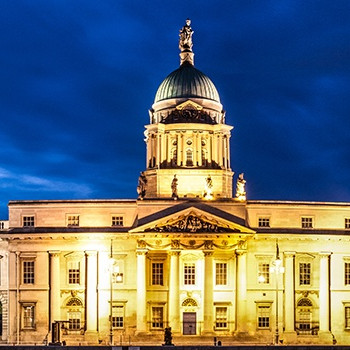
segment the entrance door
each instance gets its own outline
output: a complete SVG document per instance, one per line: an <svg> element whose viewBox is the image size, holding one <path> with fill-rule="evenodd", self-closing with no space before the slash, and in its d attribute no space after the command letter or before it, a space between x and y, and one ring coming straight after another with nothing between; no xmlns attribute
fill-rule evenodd
<svg viewBox="0 0 350 350"><path fill-rule="evenodd" d="M183 315L183 335L196 335L196 312L184 312Z"/></svg>

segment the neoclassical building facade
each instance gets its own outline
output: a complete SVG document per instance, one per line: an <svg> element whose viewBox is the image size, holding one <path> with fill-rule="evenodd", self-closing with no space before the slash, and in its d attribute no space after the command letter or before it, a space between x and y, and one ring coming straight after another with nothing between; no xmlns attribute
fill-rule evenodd
<svg viewBox="0 0 350 350"><path fill-rule="evenodd" d="M54 200L9 201L9 221L0 222L0 268L1 338L3 343L22 344L40 344L50 342L54 339L71 344L162 344L165 327L171 327L174 344L213 344L214 338L226 345L236 343L333 344L347 344L350 340L350 203L330 203L246 200L244 174L239 175L234 187L230 159L230 140L232 127L225 123L225 112L215 85L207 76L195 68L192 47L192 30L189 19L180 32L180 67L165 78L158 88L145 131L146 165L137 185L138 199L132 200Z"/></svg>

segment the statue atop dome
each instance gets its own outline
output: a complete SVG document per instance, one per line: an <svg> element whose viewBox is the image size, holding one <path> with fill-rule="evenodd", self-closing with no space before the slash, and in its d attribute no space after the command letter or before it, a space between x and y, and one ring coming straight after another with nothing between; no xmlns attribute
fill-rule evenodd
<svg viewBox="0 0 350 350"><path fill-rule="evenodd" d="M192 64L190 65L194 65L194 54L192 51L192 47L193 45L192 40L192 36L194 32L191 27L191 20L187 19L185 24L180 31L179 37L180 37L179 41L180 57L180 63L181 65L186 62Z"/></svg>
<svg viewBox="0 0 350 350"><path fill-rule="evenodd" d="M187 18L185 26L180 30L180 35L179 33L180 38L179 43L179 47L181 51L182 52L187 51L192 51L192 47L193 45L192 40L192 36L194 32L191 27L190 24L191 24L191 20Z"/></svg>

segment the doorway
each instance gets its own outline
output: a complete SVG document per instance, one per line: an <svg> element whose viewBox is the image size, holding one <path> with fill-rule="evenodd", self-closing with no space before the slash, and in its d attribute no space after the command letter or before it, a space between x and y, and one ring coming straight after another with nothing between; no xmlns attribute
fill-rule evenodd
<svg viewBox="0 0 350 350"><path fill-rule="evenodd" d="M196 335L196 312L184 312L183 315L183 335Z"/></svg>

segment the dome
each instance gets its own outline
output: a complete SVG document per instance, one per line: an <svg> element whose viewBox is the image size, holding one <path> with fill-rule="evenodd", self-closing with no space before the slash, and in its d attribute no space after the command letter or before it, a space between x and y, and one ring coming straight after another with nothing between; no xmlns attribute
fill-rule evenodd
<svg viewBox="0 0 350 350"><path fill-rule="evenodd" d="M155 96L155 103L168 99L177 98L202 98L212 100L220 103L220 98L217 90L214 84L207 76L197 69L191 64L185 61L179 68L168 75L160 85Z"/></svg>

